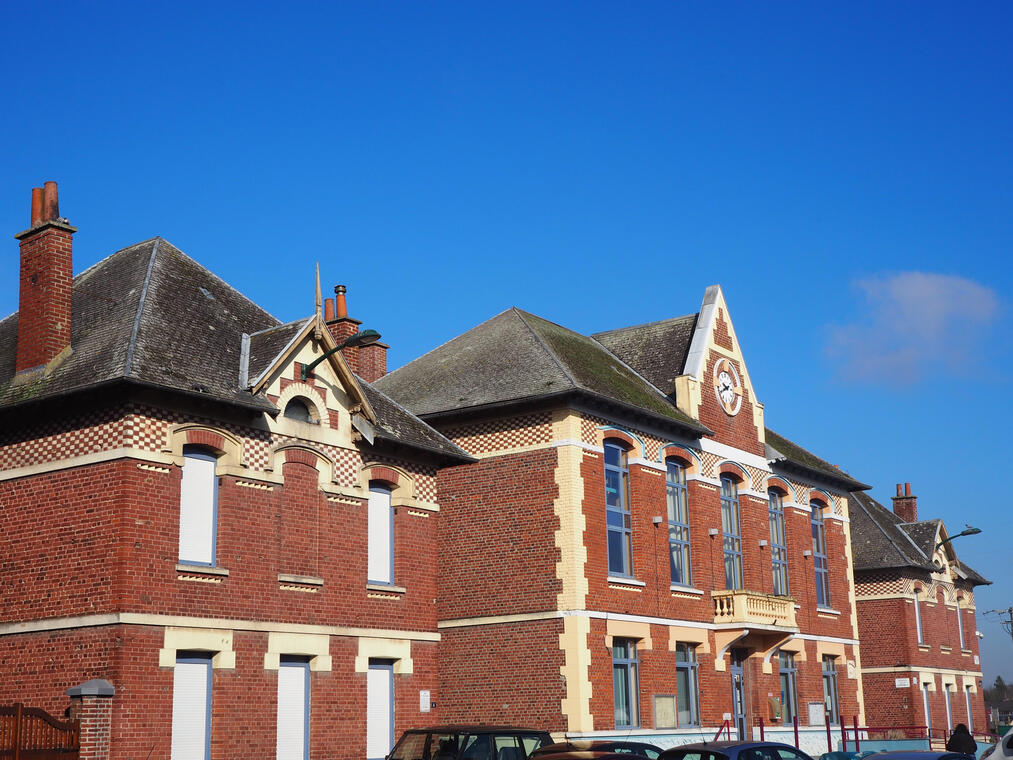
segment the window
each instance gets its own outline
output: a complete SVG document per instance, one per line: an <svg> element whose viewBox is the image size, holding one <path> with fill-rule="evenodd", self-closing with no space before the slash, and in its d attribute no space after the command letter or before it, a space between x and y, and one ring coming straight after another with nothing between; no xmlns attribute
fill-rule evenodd
<svg viewBox="0 0 1013 760"><path fill-rule="evenodd" d="M739 589L743 587L740 512L737 483L730 475L722 475L721 480L721 499L724 563L726 589Z"/></svg>
<svg viewBox="0 0 1013 760"><path fill-rule="evenodd" d="M638 664L635 640L618 638L614 638L612 650L615 729L639 727L639 705Z"/></svg>
<svg viewBox="0 0 1013 760"><path fill-rule="evenodd" d="M688 515L688 496L685 467L678 460L668 459L666 463L666 480L669 538L671 582L674 585L683 585L688 586L692 584Z"/></svg>
<svg viewBox="0 0 1013 760"><path fill-rule="evenodd" d="M370 659L368 664L366 718L366 760L381 760L389 754L394 743L394 704L393 663L388 660ZM410 757L414 760L422 755L413 753ZM456 737L454 737L454 755L456 758Z"/></svg>
<svg viewBox="0 0 1013 760"><path fill-rule="evenodd" d="M276 749L276 759L281 760L309 760L309 661L308 657L281 656L278 672Z"/></svg>
<svg viewBox="0 0 1013 760"><path fill-rule="evenodd" d="M923 628L921 616L919 590L917 587L914 594L914 610L916 626L917 642L919 644L924 644Z"/></svg>
<svg viewBox="0 0 1013 760"><path fill-rule="evenodd" d="M773 594L780 596L789 596L786 537L783 501L783 496L778 490L772 490L768 492L769 512L769 545L771 557L773 581Z"/></svg>
<svg viewBox="0 0 1013 760"><path fill-rule="evenodd" d="M964 685L965 696L965 700L968 730L973 734L974 729L973 726L972 710L971 685Z"/></svg>
<svg viewBox="0 0 1013 760"><path fill-rule="evenodd" d="M172 719L170 760L210 760L210 750L212 654L204 652L192 652L178 651L176 658L173 679Z"/></svg>
<svg viewBox="0 0 1013 760"><path fill-rule="evenodd" d="M632 539L631 516L629 506L627 451L614 443L606 442L604 446L607 527L608 572L615 575L632 577Z"/></svg>
<svg viewBox="0 0 1013 760"><path fill-rule="evenodd" d="M797 672L794 654L779 650L780 694L782 709L782 725L787 726L792 723L798 715L797 686Z"/></svg>
<svg viewBox="0 0 1013 760"><path fill-rule="evenodd" d="M923 704L925 723L927 734L930 738L931 736L932 725L930 703L930 683L923 683L922 686Z"/></svg>
<svg viewBox="0 0 1013 760"><path fill-rule="evenodd" d="M698 688L698 666L695 645L678 643L676 649L677 720L679 726L700 726Z"/></svg>
<svg viewBox="0 0 1013 760"><path fill-rule="evenodd" d="M368 504L368 539L367 582L382 585L394 585L393 571L394 554L393 511L391 505L391 490L378 483L371 483Z"/></svg>
<svg viewBox="0 0 1013 760"><path fill-rule="evenodd" d="M962 615L961 606L961 600L959 597L957 600L956 612L959 643L961 650L966 648Z"/></svg>
<svg viewBox="0 0 1013 760"><path fill-rule="evenodd" d="M945 710L947 729L948 734L952 732L953 728L951 698L951 684L944 684L943 688L945 704Z"/></svg>
<svg viewBox="0 0 1013 760"><path fill-rule="evenodd" d="M829 607L831 603L829 589L825 529L823 512L826 506L814 500L811 504L811 524L817 605L823 607Z"/></svg>
<svg viewBox="0 0 1013 760"><path fill-rule="evenodd" d="M182 473L180 493L179 544L179 562L213 566L216 562L216 536L218 481L215 472L217 460L211 453L198 447L183 446L184 463Z"/></svg>
<svg viewBox="0 0 1013 760"><path fill-rule="evenodd" d="M835 724L839 723L839 708L837 682L836 657L829 655L824 655L822 659L822 675L825 711L828 723Z"/></svg>
<svg viewBox="0 0 1013 760"><path fill-rule="evenodd" d="M293 398L287 404L284 411L284 417L302 422L311 423L316 422L308 404L305 399L297 398Z"/></svg>

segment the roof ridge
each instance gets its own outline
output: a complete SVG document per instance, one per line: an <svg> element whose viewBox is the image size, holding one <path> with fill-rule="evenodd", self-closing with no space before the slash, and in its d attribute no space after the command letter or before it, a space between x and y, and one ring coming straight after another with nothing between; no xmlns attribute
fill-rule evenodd
<svg viewBox="0 0 1013 760"><path fill-rule="evenodd" d="M614 333L672 323L690 318L695 318L699 316L699 312L673 317L650 322L591 333L588 337L597 340L597 336L602 336L609 335Z"/></svg>
<svg viewBox="0 0 1013 760"><path fill-rule="evenodd" d="M260 336L271 331L278 330L297 324L304 324L307 319L312 319L312 317L308 318L301 318L289 321L289 322L279 324L248 334L252 338L256 336Z"/></svg>
<svg viewBox="0 0 1013 760"><path fill-rule="evenodd" d="M149 290L152 273L159 249L160 237L155 237L140 295L133 325L131 331L123 372L123 376L130 376L136 343L141 321Z"/></svg>
<svg viewBox="0 0 1013 760"><path fill-rule="evenodd" d="M583 389L583 386L577 382L568 368L564 366L553 350L546 344L542 337L529 323L525 317L525 312L515 307L510 307L521 321L532 334L543 349L548 354L574 387ZM570 329L560 325L556 326L569 330ZM536 315L530 314L529 316L541 318Z"/></svg>

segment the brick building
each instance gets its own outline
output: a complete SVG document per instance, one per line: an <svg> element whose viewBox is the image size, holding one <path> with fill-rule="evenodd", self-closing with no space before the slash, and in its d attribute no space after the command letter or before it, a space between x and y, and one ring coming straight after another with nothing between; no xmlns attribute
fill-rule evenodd
<svg viewBox="0 0 1013 760"><path fill-rule="evenodd" d="M436 564L438 467L470 461L462 450L369 384L385 370L384 345L376 343L327 355L358 328L345 314L343 289L312 316L287 324L277 320L160 237L124 248L72 278L72 227L58 213L55 182L33 192L31 227L21 234L20 311L0 321L0 585L0 703L27 702L59 714L68 705L64 690L94 678L114 684L109 733L112 758L382 757L396 730L434 720L437 688Z"/></svg>
<svg viewBox="0 0 1013 760"><path fill-rule="evenodd" d="M850 513L859 632L863 644L862 677L866 698L867 717L870 727L927 726L936 739L946 738L958 722L977 732L987 731L975 615L974 587L990 583L957 558L956 549L944 524L938 519L918 520L917 497L911 493L910 484L897 485L892 512L866 494L857 493L852 496Z"/></svg>
<svg viewBox="0 0 1013 760"><path fill-rule="evenodd" d="M479 461L440 470L439 668L442 718L454 721L484 720L533 724L574 737L649 735L662 745L711 738L727 719L734 733L752 735L762 717L770 735L786 736L797 716L804 747L825 750L825 721L862 719L861 661L851 572L848 493L867 486L765 427L763 405L758 401L720 287L708 288L699 313L587 337L515 308L505 311L377 381L376 386L432 425Z"/></svg>

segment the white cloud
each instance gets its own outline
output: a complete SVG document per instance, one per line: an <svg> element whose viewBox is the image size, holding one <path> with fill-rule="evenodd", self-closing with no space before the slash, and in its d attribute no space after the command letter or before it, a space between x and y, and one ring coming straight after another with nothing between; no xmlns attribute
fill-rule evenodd
<svg viewBox="0 0 1013 760"><path fill-rule="evenodd" d="M856 320L849 324L829 326L825 352L845 380L912 384L929 373L940 372L963 376L974 367L986 337L987 328L998 318L1000 301L994 290L964 277L923 272L902 272L858 281L853 284L862 297Z"/></svg>

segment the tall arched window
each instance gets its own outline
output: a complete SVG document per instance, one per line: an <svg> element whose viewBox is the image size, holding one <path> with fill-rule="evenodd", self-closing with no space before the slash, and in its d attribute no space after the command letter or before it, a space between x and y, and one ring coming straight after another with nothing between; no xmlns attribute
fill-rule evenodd
<svg viewBox="0 0 1013 760"><path fill-rule="evenodd" d="M608 573L614 575L630 577L633 575L632 559L632 529L629 502L628 463L626 450L615 442L606 441L604 447L607 535Z"/></svg>
<svg viewBox="0 0 1013 760"><path fill-rule="evenodd" d="M184 464L182 470L180 493L179 537L179 562L184 563L214 566L216 562L216 537L218 482L216 475L217 457L211 450L186 444L183 448Z"/></svg>
<svg viewBox="0 0 1013 760"><path fill-rule="evenodd" d="M768 492L769 508L769 544L772 568L773 584L773 594L781 596L789 596L786 537L783 501L783 494L778 490L771 488Z"/></svg>
<svg viewBox="0 0 1013 760"><path fill-rule="evenodd" d="M369 485L367 528L368 537L367 582L373 584L394 585L394 527L390 488L382 482L372 481Z"/></svg>
<svg viewBox="0 0 1013 760"><path fill-rule="evenodd" d="M811 501L811 525L817 606L829 607L831 603L830 599L824 515L825 505L817 501Z"/></svg>
<svg viewBox="0 0 1013 760"><path fill-rule="evenodd" d="M725 474L721 476L721 501L725 581L727 589L739 589L743 587L740 509L738 493L738 485L733 476Z"/></svg>
<svg viewBox="0 0 1013 760"><path fill-rule="evenodd" d="M688 494L685 468L682 462L670 457L666 462L666 480L670 559L671 584L689 586L692 582L688 504Z"/></svg>

